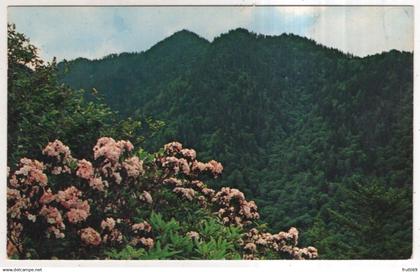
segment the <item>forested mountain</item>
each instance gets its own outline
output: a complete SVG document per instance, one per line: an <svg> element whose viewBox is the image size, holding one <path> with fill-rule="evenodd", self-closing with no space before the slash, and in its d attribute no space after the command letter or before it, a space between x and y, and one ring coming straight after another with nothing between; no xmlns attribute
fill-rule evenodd
<svg viewBox="0 0 420 272"><path fill-rule="evenodd" d="M303 231L303 242L315 244L322 258L410 258L412 245L412 159L413 53L393 51L362 58L349 55L320 45L311 40L291 34L276 36L257 35L244 29L236 29L220 36L210 42L186 30L175 33L145 52L111 55L99 60L78 59L59 65L62 81L74 88L95 89L108 105L123 117L149 117L164 121L166 125L153 137L143 142L146 150L155 150L165 142L176 140L196 149L204 161L214 157L226 167L221 178L211 185L218 187L229 185L241 189L249 199L255 200L261 212L262 219L273 229L283 229L293 225Z"/></svg>

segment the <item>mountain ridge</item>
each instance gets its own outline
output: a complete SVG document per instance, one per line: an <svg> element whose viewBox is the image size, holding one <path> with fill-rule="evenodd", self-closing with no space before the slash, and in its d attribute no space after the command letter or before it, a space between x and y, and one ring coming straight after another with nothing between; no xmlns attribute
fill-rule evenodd
<svg viewBox="0 0 420 272"><path fill-rule="evenodd" d="M363 57L344 52L339 49L327 46L317 42L310 38L291 33L286 33L276 34L270 35L253 32L245 28L240 27L220 34L221 35L216 36L211 40L209 40L192 31L187 29L183 29L176 31L170 35L157 42L149 48L144 50L127 52L113 53L104 56L99 58L92 59L84 57L79 57L74 59L62 61L59 63L67 62L71 62L79 60L100 61L112 57L116 57L120 56L142 54L165 42L167 42L174 38L178 36L196 38L207 43L213 43L226 36L233 33L240 33L252 36L256 38L293 38L300 39L320 47L325 48L331 49L340 53L344 55L349 56L356 58L367 58L373 56L384 54L391 52L405 53L409 54L413 54L413 52L406 51L402 51L395 49L391 49L387 51L378 52L373 54L368 55Z"/></svg>

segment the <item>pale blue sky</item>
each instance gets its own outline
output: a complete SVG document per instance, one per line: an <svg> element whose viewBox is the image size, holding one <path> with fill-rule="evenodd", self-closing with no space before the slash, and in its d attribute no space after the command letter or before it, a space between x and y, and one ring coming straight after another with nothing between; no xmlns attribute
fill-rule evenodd
<svg viewBox="0 0 420 272"><path fill-rule="evenodd" d="M17 30L26 34L39 49L42 58L50 61L54 55L59 59L73 59L77 57L100 58L111 53L138 52L146 50L159 41L179 30L188 29L209 40L231 29L242 27L254 32L271 35L278 35L282 33L293 33L314 39L318 42L356 55L363 56L393 49L413 51L414 29L413 9L409 7L8 7L8 21L16 24Z"/></svg>

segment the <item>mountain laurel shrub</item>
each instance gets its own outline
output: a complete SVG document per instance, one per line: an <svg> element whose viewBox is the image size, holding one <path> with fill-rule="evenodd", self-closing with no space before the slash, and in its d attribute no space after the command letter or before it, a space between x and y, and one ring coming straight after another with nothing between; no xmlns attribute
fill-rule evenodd
<svg viewBox="0 0 420 272"><path fill-rule="evenodd" d="M264 231L264 226L258 224L259 215L255 203L246 199L243 193L236 189L225 187L216 192L203 181L221 176L223 165L213 160L205 163L198 161L194 150L185 148L178 142L167 143L157 154L149 154L143 150L135 151L130 141L117 141L108 137L101 137L93 148L93 161L73 158L70 148L58 140L49 143L42 151L43 156L41 160L22 158L16 166L8 171L7 198L7 253L10 258L29 259L274 259L282 258L305 259L317 258L317 251L314 247L297 248L299 232L293 226L289 231L272 234Z"/></svg>

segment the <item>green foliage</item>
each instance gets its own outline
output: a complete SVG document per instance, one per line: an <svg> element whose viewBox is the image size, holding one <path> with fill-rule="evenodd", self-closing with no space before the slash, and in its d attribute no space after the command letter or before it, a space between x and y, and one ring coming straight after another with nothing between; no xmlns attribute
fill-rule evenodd
<svg viewBox="0 0 420 272"><path fill-rule="evenodd" d="M152 212L148 221L151 225L156 235L156 244L151 250L135 249L129 245L120 250L113 249L105 252L106 256L111 259L119 259L123 260L130 259L157 259L161 260L168 259L206 259L210 260L231 259L241 259L241 251L238 242L244 233L241 229L231 226L224 226L213 217L202 219L196 217L194 222L190 224L181 223L172 218L166 221L161 214ZM187 234L191 230L195 231L200 235L197 239L189 237Z"/></svg>
<svg viewBox="0 0 420 272"><path fill-rule="evenodd" d="M103 129L105 120L111 118L112 112L104 105L84 101L82 92L69 89L57 81L55 60L49 64L45 65L39 60L33 47L25 44L29 44L29 40L24 36L16 32L13 26L9 26L8 37L8 54L9 58L8 75L8 141L9 159L13 164L19 158L29 154L40 155L40 149L42 145L57 138L61 138L67 143L76 146L80 154L85 154L86 150L82 150L82 143L93 143Z"/></svg>
<svg viewBox="0 0 420 272"><path fill-rule="evenodd" d="M126 247L121 250L111 249L113 250L107 251L105 253L108 258L112 259L121 260L138 260L142 258L145 254L145 250L142 248L136 249L129 245L126 246Z"/></svg>
<svg viewBox="0 0 420 272"><path fill-rule="evenodd" d="M213 218L214 219L205 220L201 221L198 227L198 231L203 239L201 243L196 242L197 246L196 252L199 254L198 259L240 259L239 249L237 243L242 236L241 230L237 228L232 226L226 227L223 226Z"/></svg>
<svg viewBox="0 0 420 272"><path fill-rule="evenodd" d="M343 233L349 236L350 243L346 247L350 249L347 252L352 259L364 259L368 258L383 259L388 259L391 257L397 259L407 259L411 257L412 251L412 233L406 230L412 225L412 220L407 220L407 218L412 218L412 213L411 194L409 190L403 190L392 188L387 188L378 181L363 185L355 183L351 188L346 190L346 202L343 201L338 209L340 211L330 210L333 220L341 226ZM369 243L369 249L364 245Z"/></svg>

